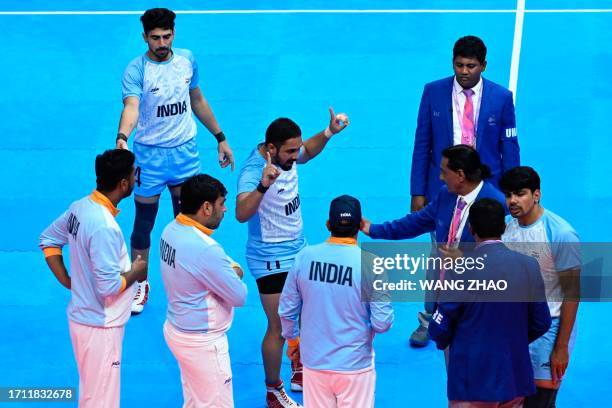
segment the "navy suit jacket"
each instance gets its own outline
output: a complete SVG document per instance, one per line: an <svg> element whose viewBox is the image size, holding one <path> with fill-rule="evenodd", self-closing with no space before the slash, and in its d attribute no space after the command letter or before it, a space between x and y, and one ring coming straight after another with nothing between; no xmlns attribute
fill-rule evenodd
<svg viewBox="0 0 612 408"><path fill-rule="evenodd" d="M370 237L376 239L398 240L412 238L435 231L437 240L446 243L457 199L457 195L448 191L446 185L443 185L434 199L418 212L412 213L394 221L387 222L380 224L372 224L370 227ZM497 200L506 208L505 199L504 195L491 184L485 181L476 199L487 198L491 198ZM462 243L475 241L470 232L466 225L463 230L460 241Z"/></svg>
<svg viewBox="0 0 612 408"><path fill-rule="evenodd" d="M432 200L443 183L439 179L441 155L444 149L453 145L453 107L452 94L454 76L427 84L424 89L419 109L412 161L411 180L411 196L426 196L428 201ZM482 96L476 129L476 148L480 155L482 162L490 167L493 176L491 180L496 187L503 172L520 165L519 147L517 138L514 106L511 92L503 87L483 78Z"/></svg>
<svg viewBox="0 0 612 408"><path fill-rule="evenodd" d="M535 390L533 371L529 352L529 343L546 333L551 324L551 317L545 298L544 285L538 263L534 258L512 251L500 242L479 246L470 256L475 257L485 257L484 269L467 271L462 275L453 274L456 280L460 275L464 282L470 279L487 280L507 280L507 298L496 298L503 301L492 302L492 291L463 292L466 296L458 302L445 302L442 294L439 300L438 307L429 324L429 334L440 350L449 347L447 391L449 400L502 402L533 394Z"/></svg>

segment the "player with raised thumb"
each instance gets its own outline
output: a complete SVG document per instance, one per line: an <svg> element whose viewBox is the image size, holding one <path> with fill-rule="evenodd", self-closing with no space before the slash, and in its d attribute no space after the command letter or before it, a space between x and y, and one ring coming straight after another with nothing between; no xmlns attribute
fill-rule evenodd
<svg viewBox="0 0 612 408"><path fill-rule="evenodd" d="M341 113L337 115L330 106L328 123L325 128L309 138L303 139L300 127L289 118L278 118L269 125L265 134L265 140L254 148L240 172L236 210L236 218L241 222L249 222L249 234L246 251L246 256L249 269L256 280L261 301L268 323L262 343L262 356L266 387L266 400L269 407L298 407L297 403L286 394L281 376L281 364L285 340L281 337L280 320L278 313L279 299L288 273L298 252L306 245L301 214L301 203L298 188L298 169L321 153L334 135L344 130L349 124L348 115ZM293 358L290 386L292 391L302 391L302 366L295 350L291 349Z"/></svg>
<svg viewBox="0 0 612 408"><path fill-rule="evenodd" d="M330 122L328 128L324 130L325 137L330 138L335 134L339 133L341 131L349 125L349 120L348 116L344 113L335 114L333 107L329 107L330 118Z"/></svg>

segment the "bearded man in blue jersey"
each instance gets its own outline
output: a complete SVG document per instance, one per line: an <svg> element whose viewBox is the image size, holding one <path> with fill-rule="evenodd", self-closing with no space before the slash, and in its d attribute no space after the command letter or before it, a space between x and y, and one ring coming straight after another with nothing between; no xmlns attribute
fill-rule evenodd
<svg viewBox="0 0 612 408"><path fill-rule="evenodd" d="M300 127L289 118L277 118L267 128L264 141L254 149L240 171L237 194L236 215L239 222L249 222L249 231L246 252L248 266L256 281L268 324L262 344L262 354L267 392L266 401L269 407L297 407L296 403L286 395L280 375L280 371L284 344L278 312L279 299L288 273L298 252L306 245L301 214L301 204L298 188L298 165L304 164L320 154L332 137L348 125L348 117L344 114L336 115L330 106L330 121L326 129L303 141ZM291 390L302 391L301 365L292 364Z"/></svg>
<svg viewBox="0 0 612 408"><path fill-rule="evenodd" d="M172 47L175 33L174 27L175 13L165 8L155 8L146 11L141 17L144 32L142 36L148 47L147 52L131 61L124 73L122 83L123 108L116 140L116 148L127 149L128 136L135 130L133 149L136 157L135 218L131 241L132 258L139 256L148 261L150 245L150 235L154 225L159 205L160 194L169 187L175 217L180 211L179 198L182 183L188 178L200 172L199 154L196 142L196 124L192 116L192 112L217 140L220 167L234 166L233 153L208 103L200 90L198 65L191 51ZM132 306L132 313L141 313L147 301L150 289L149 282L145 281L139 287Z"/></svg>

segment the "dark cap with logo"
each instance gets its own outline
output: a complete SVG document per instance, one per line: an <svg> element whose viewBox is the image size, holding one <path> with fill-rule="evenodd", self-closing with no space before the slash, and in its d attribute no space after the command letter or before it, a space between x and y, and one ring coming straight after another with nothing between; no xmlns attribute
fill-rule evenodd
<svg viewBox="0 0 612 408"><path fill-rule="evenodd" d="M342 195L331 201L329 213L329 222L332 233L337 232L342 233L351 232L355 232L359 230L360 224L362 218L360 201L353 197L348 195Z"/></svg>

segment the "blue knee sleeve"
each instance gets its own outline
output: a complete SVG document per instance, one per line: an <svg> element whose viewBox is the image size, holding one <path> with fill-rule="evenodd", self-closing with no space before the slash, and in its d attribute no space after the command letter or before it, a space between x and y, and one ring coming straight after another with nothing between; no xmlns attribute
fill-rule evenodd
<svg viewBox="0 0 612 408"><path fill-rule="evenodd" d="M155 203L142 203L135 200L135 217L133 231L131 237L131 247L138 250L144 250L150 248L150 235L154 225L159 206L159 201Z"/></svg>
<svg viewBox="0 0 612 408"><path fill-rule="evenodd" d="M171 194L172 205L174 214L174 218L175 217L180 213L180 197L175 195Z"/></svg>

